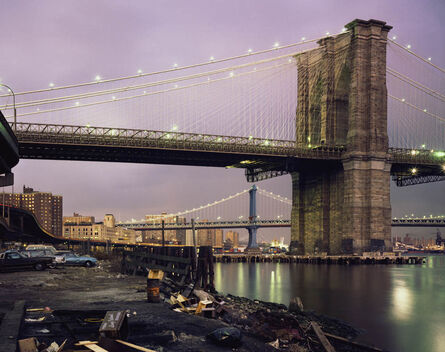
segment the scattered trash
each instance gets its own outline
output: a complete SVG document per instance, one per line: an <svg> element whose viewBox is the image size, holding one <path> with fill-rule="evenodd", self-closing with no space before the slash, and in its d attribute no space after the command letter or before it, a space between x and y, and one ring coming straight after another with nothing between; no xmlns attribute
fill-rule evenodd
<svg viewBox="0 0 445 352"><path fill-rule="evenodd" d="M290 301L289 306L288 308L289 312L295 312L300 313L298 312L303 312L304 310L303 304L301 298L297 296L298 297L295 297Z"/></svg>
<svg viewBox="0 0 445 352"><path fill-rule="evenodd" d="M275 341L267 343L271 346L277 349L279 349L280 345L279 343L279 339L276 339Z"/></svg>
<svg viewBox="0 0 445 352"><path fill-rule="evenodd" d="M36 352L38 351L37 344L38 346L38 341L33 337L31 338L23 339L18 341L19 351L20 352Z"/></svg>
<svg viewBox="0 0 445 352"><path fill-rule="evenodd" d="M164 272L162 270L158 270L150 269L149 271L148 269L147 284L147 301L151 303L159 303L160 301L160 280L162 280L164 276Z"/></svg>
<svg viewBox="0 0 445 352"><path fill-rule="evenodd" d="M239 329L232 327L226 327L220 328L215 330L206 336L206 338L218 345L235 348L240 346L242 343L241 339L242 339L241 331Z"/></svg>
<svg viewBox="0 0 445 352"><path fill-rule="evenodd" d="M49 331L51 330L49 330L45 328L46 329L37 330L37 332L46 334L51 332Z"/></svg>
<svg viewBox="0 0 445 352"><path fill-rule="evenodd" d="M26 317L25 322L40 322L44 320L45 319L44 315L43 317L37 318L36 319L32 318L27 318Z"/></svg>
<svg viewBox="0 0 445 352"><path fill-rule="evenodd" d="M125 339L128 335L128 323L126 311L108 311L105 316L99 330L101 336L112 338L123 338Z"/></svg>

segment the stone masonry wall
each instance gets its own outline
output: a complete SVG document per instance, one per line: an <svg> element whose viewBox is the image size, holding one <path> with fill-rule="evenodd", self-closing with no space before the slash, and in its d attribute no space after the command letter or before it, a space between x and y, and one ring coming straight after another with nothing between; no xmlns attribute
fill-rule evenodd
<svg viewBox="0 0 445 352"><path fill-rule="evenodd" d="M390 248L391 213L389 187L388 142L386 108L386 38L390 27L379 21L356 20L347 25L348 33L318 41L319 48L297 56L298 74L297 145L309 147L334 145L346 147L345 158L339 167L321 167L316 170L302 170L292 174L293 198L291 237L291 250L301 254L311 254L319 252L334 254L357 252Z"/></svg>

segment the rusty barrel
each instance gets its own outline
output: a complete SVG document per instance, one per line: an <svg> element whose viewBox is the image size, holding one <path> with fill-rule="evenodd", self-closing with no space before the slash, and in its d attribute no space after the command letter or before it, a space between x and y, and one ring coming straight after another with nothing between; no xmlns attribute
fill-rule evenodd
<svg viewBox="0 0 445 352"><path fill-rule="evenodd" d="M160 301L160 280L158 279L147 279L147 301L151 303L159 303Z"/></svg>

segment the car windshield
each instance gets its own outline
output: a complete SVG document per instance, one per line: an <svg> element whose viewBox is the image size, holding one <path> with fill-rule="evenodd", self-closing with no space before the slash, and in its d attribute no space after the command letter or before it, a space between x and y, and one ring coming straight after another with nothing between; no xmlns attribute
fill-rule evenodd
<svg viewBox="0 0 445 352"><path fill-rule="evenodd" d="M18 252L10 252L12 253L7 253L6 255L8 259L18 259L25 258L25 256Z"/></svg>

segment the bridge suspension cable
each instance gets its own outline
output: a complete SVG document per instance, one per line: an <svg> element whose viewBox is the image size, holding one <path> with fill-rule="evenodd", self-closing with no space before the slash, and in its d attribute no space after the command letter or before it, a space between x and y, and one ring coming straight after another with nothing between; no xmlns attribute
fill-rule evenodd
<svg viewBox="0 0 445 352"><path fill-rule="evenodd" d="M442 68L437 65L433 64L430 60L426 59L423 57L417 54L411 50L409 48L405 47L394 40L390 38L389 37L389 42L392 43L420 60L437 69L443 73L445 73L445 69Z"/></svg>
<svg viewBox="0 0 445 352"><path fill-rule="evenodd" d="M419 82L416 81L397 71L390 68L387 68L387 72L396 78L425 93L444 102L445 102L445 95L442 94L438 91L432 89L425 86Z"/></svg>
<svg viewBox="0 0 445 352"><path fill-rule="evenodd" d="M281 202L290 205L292 205L292 201L286 197L284 197L280 195L275 194L272 192L267 191L260 188L258 188L258 192L263 195L270 198Z"/></svg>
<svg viewBox="0 0 445 352"><path fill-rule="evenodd" d="M442 74L445 70L438 65L431 62L431 58L426 59L413 52L410 47L405 47L390 39L387 51L388 56L387 73L388 99L388 134L391 147L434 150L445 150L445 118L444 114L445 108L445 78Z"/></svg>
<svg viewBox="0 0 445 352"><path fill-rule="evenodd" d="M251 71L236 74L234 73L227 77L219 78L191 84L184 86L180 86L152 92L144 92L141 94L123 97L113 97L110 99L88 103L74 105L57 108L35 111L15 115L19 117L42 114L47 113L81 108L122 101L149 96L205 85L247 75L278 68L292 63L292 61L288 61L287 63L273 65L260 69L255 69ZM159 82L138 86L126 87L118 89L87 94L81 97L79 95L52 99L46 99L42 101L36 101L19 104L15 104L17 108L24 107L31 107L57 103L111 94L112 93L123 92L168 84L201 77L214 75L218 73L232 71L235 69L240 67L234 67L212 72L207 72L202 74L184 77L177 79ZM3 104L0 109L7 110L14 108ZM296 54L292 54L277 58L275 59L277 60L295 55ZM259 63L257 62L248 65L248 67ZM12 116L7 115L6 118L11 118ZM247 67L247 64L242 66Z"/></svg>
<svg viewBox="0 0 445 352"><path fill-rule="evenodd" d="M290 48L305 44L316 42L324 38L339 34L338 32L337 34L331 34L312 39L304 40L294 43L253 52L249 52L245 54L237 55L221 59L212 59L212 60L190 65L182 66L156 71L145 73L140 73L133 75L119 77L108 79L100 79L95 81L72 84L62 86L19 92L16 93L17 96L38 93L54 91L65 89L76 88L100 84L115 82L131 79L146 77L161 74L168 73L205 66L211 65L244 58ZM7 97L8 94L4 95L0 95L0 97Z"/></svg>
<svg viewBox="0 0 445 352"><path fill-rule="evenodd" d="M445 123L445 117L442 117L432 113L427 110L427 109L416 106L408 102L403 98L396 97L390 94L387 96L408 106L420 112L430 116L441 121L444 121Z"/></svg>
<svg viewBox="0 0 445 352"><path fill-rule="evenodd" d="M276 57L224 68L216 70L203 72L195 74L154 82L111 89L86 93L70 95L61 97L41 99L16 104L17 108L38 106L47 104L51 104L64 102L106 95L159 86L205 77L213 76L219 74L258 65L288 58L303 52L302 51ZM261 72L263 70L277 67L276 65L274 66L270 66L264 69L250 71L249 73ZM112 99L96 103L101 105L105 102L113 102L119 99ZM5 105L0 105L0 109L8 110L13 108ZM208 80L200 83L202 84L211 83L222 79L216 80ZM78 108L86 105L75 105L66 108ZM42 113L54 110L42 110L35 113ZM172 89L157 92L157 94L172 90ZM225 77L227 79L233 77L235 74ZM194 85L183 87L181 87L182 89L194 86ZM133 97L139 97L146 94L140 94ZM288 63L292 63L292 59L289 59ZM26 116L25 114L17 116Z"/></svg>
<svg viewBox="0 0 445 352"><path fill-rule="evenodd" d="M177 217L182 216L193 213L197 211L201 211L208 208L221 204L230 200L232 200L241 196L249 192L249 189L245 189L245 190L213 202L208 204L199 206L199 207L175 213L171 213L159 216L155 219L161 221L166 219L170 219L173 217ZM129 224L132 221L128 221ZM124 222L122 223L126 223L128 222Z"/></svg>

